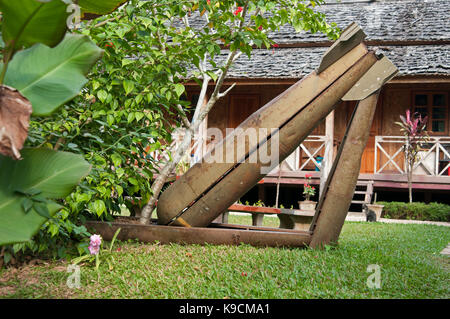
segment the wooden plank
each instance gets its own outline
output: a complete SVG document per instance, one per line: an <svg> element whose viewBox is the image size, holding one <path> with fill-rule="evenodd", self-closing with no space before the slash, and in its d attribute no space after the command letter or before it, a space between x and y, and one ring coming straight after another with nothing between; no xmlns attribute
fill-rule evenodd
<svg viewBox="0 0 450 319"><path fill-rule="evenodd" d="M228 209L229 211L242 212L254 213L273 214L277 214L281 213L281 209L270 207L265 207L253 206L238 204L232 204Z"/></svg>
<svg viewBox="0 0 450 319"><path fill-rule="evenodd" d="M239 245L243 243L254 246L265 247L304 247L310 243L311 239L311 233L304 231L300 231L290 232L283 230L273 228L269 230L249 228L237 228L229 227L225 228L197 227L180 227L157 225L147 225L123 223L111 223L95 221L88 221L85 226L90 230L101 235L103 239L110 241L119 227L121 229L117 238L124 241L130 239L137 239L142 242L146 242L153 243L157 241L161 244L177 243L182 244L197 244L202 245L206 244L223 245Z"/></svg>
<svg viewBox="0 0 450 319"><path fill-rule="evenodd" d="M371 181L377 182L378 181L403 182L407 182L407 176L399 174L367 174L363 173L359 174L358 181L358 186L367 184ZM413 183L421 183L444 184L450 184L450 176L435 176L417 175L413 175ZM296 181L296 184L302 183L305 179L305 174L312 173L312 179L318 179L318 175L317 172L299 171L294 171L284 172L284 170L281 174L282 181L291 179L292 181ZM263 179L263 183L272 183L274 177L276 181L276 175L270 174Z"/></svg>
<svg viewBox="0 0 450 319"><path fill-rule="evenodd" d="M297 230L282 228L267 227L265 226L261 227L257 227L252 225L228 224L218 223L212 223L207 227L210 228L218 228L233 229L250 230L265 231L286 232L295 233L299 233L299 231ZM301 234L305 233L310 234L312 233L308 231L300 231Z"/></svg>
<svg viewBox="0 0 450 319"><path fill-rule="evenodd" d="M356 204L361 204L368 203L364 200L352 200L351 203Z"/></svg>
<svg viewBox="0 0 450 319"><path fill-rule="evenodd" d="M413 189L417 189L436 190L450 190L450 184L431 184L417 183L413 183L412 186ZM375 182L373 187L382 188L392 188L407 189L408 187L408 183L396 182Z"/></svg>

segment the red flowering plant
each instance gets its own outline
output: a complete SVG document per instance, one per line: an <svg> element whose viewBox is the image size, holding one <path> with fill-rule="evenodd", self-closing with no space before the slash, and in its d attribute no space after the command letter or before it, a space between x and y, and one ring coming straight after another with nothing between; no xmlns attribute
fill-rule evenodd
<svg viewBox="0 0 450 319"><path fill-rule="evenodd" d="M420 161L419 152L423 151L423 145L428 141L429 137L426 130L427 120L427 116L423 117L420 113L416 112L412 114L410 110L406 110L406 116L400 115L401 122L394 122L400 126L400 130L405 137L406 141L403 149L406 165L406 172L408 180L409 198L410 204L412 201L412 173L415 164Z"/></svg>
<svg viewBox="0 0 450 319"><path fill-rule="evenodd" d="M308 181L304 183L304 187L303 194L305 198L306 201L310 201L310 197L315 195L315 187L313 186L311 186L311 179L312 175L310 174L306 174L305 176L307 180Z"/></svg>

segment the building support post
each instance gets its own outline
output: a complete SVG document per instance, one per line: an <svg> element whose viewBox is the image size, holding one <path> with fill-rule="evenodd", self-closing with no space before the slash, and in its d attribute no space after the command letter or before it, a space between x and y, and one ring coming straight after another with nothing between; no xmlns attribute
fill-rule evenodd
<svg viewBox="0 0 450 319"><path fill-rule="evenodd" d="M334 155L333 153L334 129L334 115L335 111L334 110L326 117L325 124L325 131L326 141L324 155L324 159L323 159L320 171L320 190L319 197L321 196L327 179L333 163L333 159Z"/></svg>

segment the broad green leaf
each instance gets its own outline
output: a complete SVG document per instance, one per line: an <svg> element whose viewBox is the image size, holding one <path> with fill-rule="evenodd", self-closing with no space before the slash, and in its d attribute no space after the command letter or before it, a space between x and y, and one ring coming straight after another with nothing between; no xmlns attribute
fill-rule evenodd
<svg viewBox="0 0 450 319"><path fill-rule="evenodd" d="M126 58L124 59L122 59L122 67L130 64L135 62L135 60L131 60Z"/></svg>
<svg viewBox="0 0 450 319"><path fill-rule="evenodd" d="M44 203L35 203L33 206L34 210L40 215L45 218L50 219L51 217L50 212L46 204Z"/></svg>
<svg viewBox="0 0 450 319"><path fill-rule="evenodd" d="M132 92L135 86L133 81L128 80L124 80L123 82L123 86L125 90L126 95L127 95Z"/></svg>
<svg viewBox="0 0 450 319"><path fill-rule="evenodd" d="M129 0L78 0L78 5L80 6L83 13L92 14L95 16L109 14L115 10L121 5ZM89 18L92 16L88 15L84 18Z"/></svg>
<svg viewBox="0 0 450 319"><path fill-rule="evenodd" d="M32 104L33 110L33 115L38 116L47 115L53 112L56 108L75 97L87 81L85 77L91 67L102 54L102 50L97 47L87 36L75 35L68 35L59 45L54 48L50 48L42 44L38 44L26 50L17 53L9 65L5 79L5 84L15 88L21 92Z"/></svg>
<svg viewBox="0 0 450 319"><path fill-rule="evenodd" d="M108 93L106 91L102 90L101 90L97 92L97 96L100 100L103 104L104 103L108 95Z"/></svg>
<svg viewBox="0 0 450 319"><path fill-rule="evenodd" d="M91 203L90 208L98 215L96 216L101 216L102 214L106 209L105 203L101 200L96 200L95 202Z"/></svg>
<svg viewBox="0 0 450 319"><path fill-rule="evenodd" d="M2 167L0 174L0 190L7 189L9 193L18 190L28 193L37 190L41 191L40 196L47 198L62 198L68 195L72 189L81 179L89 173L90 169L90 164L84 160L83 156L66 152L59 152L44 148L27 148L22 151L23 160L19 161L9 160L6 157L0 156L0 167ZM3 207L4 203L0 201L0 209Z"/></svg>
<svg viewBox="0 0 450 319"><path fill-rule="evenodd" d="M137 185L140 183L134 178L132 177L127 180L133 185Z"/></svg>
<svg viewBox="0 0 450 319"><path fill-rule="evenodd" d="M68 14L66 11L67 5L61 0L46 1L40 0L22 0L18 1L4 0L0 0L0 10L3 16L2 27L2 36L6 45L13 45L13 49L17 50L23 47L28 47L38 43L42 43L51 47L57 45L64 37L67 27L67 22Z"/></svg>
<svg viewBox="0 0 450 319"><path fill-rule="evenodd" d="M21 204L23 209L25 213L28 213L29 211L33 206L33 201L29 198L25 198L23 199Z"/></svg>
<svg viewBox="0 0 450 319"><path fill-rule="evenodd" d="M40 226L48 219L40 215L48 213L50 217L62 207L50 200L37 201L38 196L32 197L35 201L32 208L27 213L23 210L28 208L29 203L23 204L27 194L32 194L41 191L39 195L43 198L62 198L68 195L72 189L90 170L90 166L82 156L65 152L57 152L49 149L40 148L36 149L22 149L23 160L17 161L13 160L8 157L0 156L0 245L28 241L38 231ZM46 209L41 206L46 204Z"/></svg>
<svg viewBox="0 0 450 319"><path fill-rule="evenodd" d="M178 83L176 84L175 85L175 91L177 95L177 97L179 97L184 93L185 89L184 85L183 85L179 83Z"/></svg>
<svg viewBox="0 0 450 319"><path fill-rule="evenodd" d="M111 157L111 159L115 167L117 167L121 165L122 164L122 160L120 156L117 154L112 154Z"/></svg>
<svg viewBox="0 0 450 319"><path fill-rule="evenodd" d="M137 122L138 122L144 117L144 113L142 112L135 112L135 117Z"/></svg>
<svg viewBox="0 0 450 319"><path fill-rule="evenodd" d="M107 122L109 126L113 125L115 120L114 116L112 114L108 114L107 117Z"/></svg>

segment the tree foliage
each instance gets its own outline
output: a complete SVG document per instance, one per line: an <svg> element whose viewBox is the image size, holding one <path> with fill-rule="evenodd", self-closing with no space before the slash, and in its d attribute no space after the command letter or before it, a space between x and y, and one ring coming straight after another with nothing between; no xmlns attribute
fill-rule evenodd
<svg viewBox="0 0 450 319"><path fill-rule="evenodd" d="M86 82L85 75L101 54L101 50L97 47L85 36L70 36L64 37L67 29L67 4L60 0L43 1L27 0L16 2L0 0L0 8L2 19L3 60L0 76L0 245L28 242L44 223L62 207L55 200L67 196L75 185L90 171L90 165L81 156L64 152L58 152L43 148L27 149L20 151L27 136L30 114L50 114L60 106L74 97Z"/></svg>

